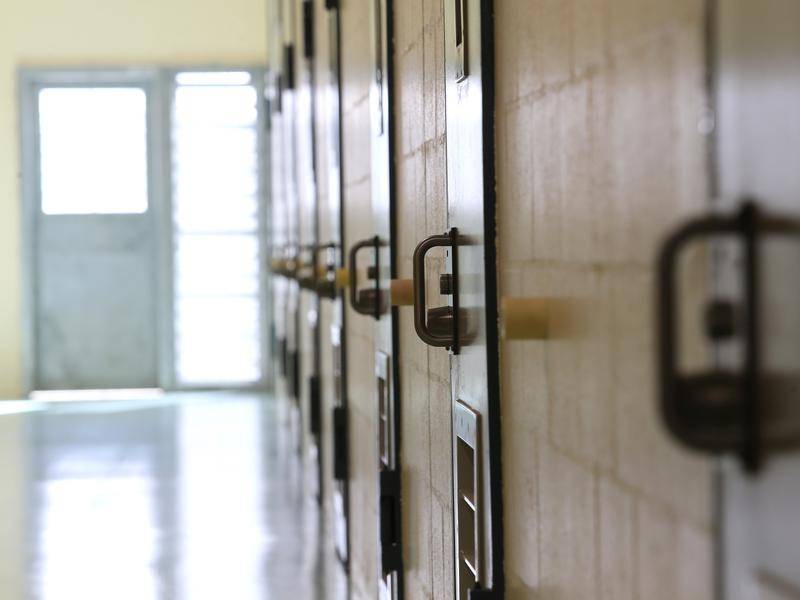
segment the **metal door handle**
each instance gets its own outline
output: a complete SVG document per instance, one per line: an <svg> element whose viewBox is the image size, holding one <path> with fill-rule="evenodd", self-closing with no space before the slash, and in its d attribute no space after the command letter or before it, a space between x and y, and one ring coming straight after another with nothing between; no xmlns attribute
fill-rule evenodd
<svg viewBox="0 0 800 600"><path fill-rule="evenodd" d="M735 374L718 370L688 377L679 372L676 348L680 345L676 328L676 308L679 289L676 279L677 263L681 250L690 242L721 235L739 235L742 228L740 217L713 216L701 217L689 222L672 234L663 245L658 260L658 292L657 296L659 323L660 409L667 428L677 439L692 447L713 452L729 451L737 448L742 441L741 420L737 418L742 409L741 379ZM712 395L715 399L714 404L704 400Z"/></svg>
<svg viewBox="0 0 800 600"><path fill-rule="evenodd" d="M380 241L379 236L357 242L351 249L349 255L349 285L351 306L356 312L363 315L372 316L376 319L380 319L381 309L381 294L378 277L374 275L374 285L372 289L358 290L357 259L359 251L372 247L374 252L375 269L378 270Z"/></svg>
<svg viewBox="0 0 800 600"><path fill-rule="evenodd" d="M413 255L413 288L414 322L416 332L419 338L427 344L436 347L452 348L457 352L458 328L457 318L458 310L457 280L452 284L453 300L453 306L438 307L428 310L426 304L426 294L425 257L432 248L445 247L452 249L454 269L457 265L457 257L455 253L457 245L457 229L452 229L449 233L431 236L425 239L417 245ZM457 279L457 274L453 273L453 279Z"/></svg>
<svg viewBox="0 0 800 600"><path fill-rule="evenodd" d="M763 451L762 410L759 404L762 387L770 385L771 377L762 371L760 358L759 321L759 244L762 234L799 235L800 224L797 220L763 215L753 203L747 202L736 215L702 217L689 222L680 228L665 241L658 258L658 307L660 411L667 428L679 440L693 448L713 453L738 452L746 469L756 471L761 463ZM735 236L742 240L745 248L743 325L741 335L744 342L744 358L742 368L738 371L713 368L702 373L686 374L679 372L677 352L679 341L676 313L679 291L676 275L679 253L690 242L717 236ZM711 300L706 313L708 336L715 340L736 335L735 308L729 301Z"/></svg>

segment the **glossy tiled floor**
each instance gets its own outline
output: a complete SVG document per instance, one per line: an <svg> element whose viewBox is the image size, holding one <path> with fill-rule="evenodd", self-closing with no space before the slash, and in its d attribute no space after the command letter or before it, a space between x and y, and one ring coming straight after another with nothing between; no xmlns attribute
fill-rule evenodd
<svg viewBox="0 0 800 600"><path fill-rule="evenodd" d="M0 598L29 600L337 600L345 598L345 581L323 530L318 510L305 489L304 477L277 402L257 395L170 395L161 400L40 405L36 412L0 416L0 474L4 479L0 494L0 549L8 559L0 570Z"/></svg>

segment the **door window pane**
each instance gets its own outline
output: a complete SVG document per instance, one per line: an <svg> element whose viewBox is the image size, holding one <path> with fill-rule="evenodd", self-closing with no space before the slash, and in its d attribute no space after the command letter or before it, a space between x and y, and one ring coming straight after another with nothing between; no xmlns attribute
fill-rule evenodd
<svg viewBox="0 0 800 600"><path fill-rule="evenodd" d="M257 128L257 94L247 72L226 73L183 73L177 75L172 117L172 156L175 317L175 353L178 384L184 386L253 384L263 380L263 347L261 241L259 222L259 154Z"/></svg>
<svg viewBox="0 0 800 600"><path fill-rule="evenodd" d="M44 213L50 215L83 214L125 214L146 212L148 207L147 140L147 97L142 88L45 88L40 91L38 100L40 133L41 205Z"/></svg>

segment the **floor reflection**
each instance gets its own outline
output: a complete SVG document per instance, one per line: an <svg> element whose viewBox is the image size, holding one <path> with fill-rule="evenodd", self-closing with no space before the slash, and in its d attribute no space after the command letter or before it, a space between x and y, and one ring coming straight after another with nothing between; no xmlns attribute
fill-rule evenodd
<svg viewBox="0 0 800 600"><path fill-rule="evenodd" d="M319 512L305 487L304 475L286 430L278 403L257 395L171 395L160 401L59 404L19 418L25 422L28 472L28 592L24 597L33 600L251 600L267 598L301 600L339 600L347 596L342 570L322 529ZM7 587L1 598L20 598Z"/></svg>

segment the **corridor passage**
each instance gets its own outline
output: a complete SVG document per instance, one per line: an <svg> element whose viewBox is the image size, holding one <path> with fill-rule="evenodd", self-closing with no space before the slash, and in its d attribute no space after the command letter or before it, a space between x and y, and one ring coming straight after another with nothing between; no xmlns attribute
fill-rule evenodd
<svg viewBox="0 0 800 600"><path fill-rule="evenodd" d="M305 490L301 465L278 401L262 394L176 394L154 399L97 402L35 403L34 411L1 416L5 436L3 477L26 479L25 494L4 496L6 514L18 515L20 540L26 549L25 579L13 590L15 576L5 576L0 598L42 600L254 600L259 599L334 600L345 597L344 576L330 544L326 543L319 509ZM14 489L16 481L4 481L3 488Z"/></svg>

